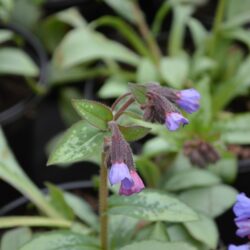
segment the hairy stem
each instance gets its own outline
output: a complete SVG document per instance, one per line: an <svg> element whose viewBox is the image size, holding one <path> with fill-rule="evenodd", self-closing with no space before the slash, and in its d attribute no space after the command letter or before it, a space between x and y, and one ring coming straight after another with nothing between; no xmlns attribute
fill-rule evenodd
<svg viewBox="0 0 250 250"><path fill-rule="evenodd" d="M100 171L100 177L99 196L99 204L100 224L100 233L101 249L103 250L107 250L108 248L108 217L107 213L108 203L108 195L107 176L107 168L105 164L105 154L106 153L102 152L101 166Z"/></svg>
<svg viewBox="0 0 250 250"><path fill-rule="evenodd" d="M131 95L130 91L129 93L126 93L115 100L116 101L112 104L111 109L114 110L120 101L124 99L126 97L130 95Z"/></svg>
<svg viewBox="0 0 250 250"><path fill-rule="evenodd" d="M117 112L114 117L114 120L117 120L129 106L135 101L133 97L131 97L131 99L130 97L126 103L124 103L124 104Z"/></svg>
<svg viewBox="0 0 250 250"><path fill-rule="evenodd" d="M134 13L136 21L136 23L141 34L148 46L152 54L154 60L157 66L159 66L161 57L161 52L156 41L153 36L146 22L143 14L137 2L135 0L134 2Z"/></svg>

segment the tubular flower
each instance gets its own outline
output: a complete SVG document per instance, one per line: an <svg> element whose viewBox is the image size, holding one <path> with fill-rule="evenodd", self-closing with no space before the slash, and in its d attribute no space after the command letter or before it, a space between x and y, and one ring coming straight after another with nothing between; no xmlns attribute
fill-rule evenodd
<svg viewBox="0 0 250 250"><path fill-rule="evenodd" d="M177 105L188 113L192 113L197 111L199 109L200 105L200 96L199 92L194 89L188 89L184 90L176 92L177 99L176 101Z"/></svg>
<svg viewBox="0 0 250 250"><path fill-rule="evenodd" d="M238 246L233 245L229 245L228 250L250 250L250 246L247 244Z"/></svg>
<svg viewBox="0 0 250 250"><path fill-rule="evenodd" d="M120 189L119 192L120 195L124 195L128 196L132 194L137 193L144 189L144 184L140 177L135 170L131 170L130 173L131 176L133 181L133 185L131 186L128 185L127 180L123 180L121 183Z"/></svg>
<svg viewBox="0 0 250 250"><path fill-rule="evenodd" d="M235 205L234 206L233 210L236 216L235 222L238 228L238 229L236 232L237 236L241 237L250 236L250 199L243 193L242 193L237 196L237 201Z"/></svg>
<svg viewBox="0 0 250 250"><path fill-rule="evenodd" d="M171 131L173 131L177 130L180 126L181 125L185 125L189 123L189 121L179 113L175 112L169 112L171 113L166 113L165 124L167 128Z"/></svg>

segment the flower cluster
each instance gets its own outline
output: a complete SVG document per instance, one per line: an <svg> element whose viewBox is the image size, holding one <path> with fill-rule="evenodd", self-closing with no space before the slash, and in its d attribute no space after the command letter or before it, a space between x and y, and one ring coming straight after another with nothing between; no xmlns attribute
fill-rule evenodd
<svg viewBox="0 0 250 250"><path fill-rule="evenodd" d="M148 103L142 107L144 110L144 118L146 121L157 122L165 125L170 131L174 131L178 129L181 125L185 125L189 123L188 119L183 116L179 110L178 107L182 109L188 113L192 113L198 110L200 105L200 96L199 92L194 89L190 89L179 91L172 89L160 86L156 84L146 84L147 91Z"/></svg>
<svg viewBox="0 0 250 250"><path fill-rule="evenodd" d="M250 239L250 199L243 193L242 193L237 196L237 201L233 208L233 210L236 216L235 221L236 224L238 228L236 232L236 235L242 238L247 237ZM229 246L229 250L250 250L250 246L249 244L245 244L245 245L238 246L232 245Z"/></svg>
<svg viewBox="0 0 250 250"><path fill-rule="evenodd" d="M105 146L106 156L107 154L106 164L109 170L108 177L111 185L118 184L120 183L120 187L119 194L128 196L129 195L140 192L144 187L143 182L138 174L137 174L133 160L132 151L129 145L125 140L122 135L116 122L110 122L109 124L112 134L111 140L106 139Z"/></svg>

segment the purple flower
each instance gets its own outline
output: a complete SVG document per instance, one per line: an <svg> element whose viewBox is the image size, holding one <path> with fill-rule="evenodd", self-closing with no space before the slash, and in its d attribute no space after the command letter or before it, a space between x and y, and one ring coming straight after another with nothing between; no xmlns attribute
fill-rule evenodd
<svg viewBox="0 0 250 250"><path fill-rule="evenodd" d="M233 245L229 245L228 250L250 250L250 248L248 244L243 245L237 246Z"/></svg>
<svg viewBox="0 0 250 250"><path fill-rule="evenodd" d="M246 219L241 220L235 219L235 222L238 228L236 232L236 235L242 238L244 238L246 236L250 236L250 219L246 220Z"/></svg>
<svg viewBox="0 0 250 250"><path fill-rule="evenodd" d="M185 125L189 123L189 121L179 113L175 112L169 112L171 113L166 113L165 124L167 128L171 131L174 131L178 129L180 125Z"/></svg>
<svg viewBox="0 0 250 250"><path fill-rule="evenodd" d="M237 201L233 208L233 210L236 216L237 216L237 220L247 219L250 218L250 199L243 193L242 193L237 196Z"/></svg>
<svg viewBox="0 0 250 250"><path fill-rule="evenodd" d="M140 192L145 187L143 182L140 177L135 170L131 170L130 173L131 176L133 181L133 185L129 187L126 180L123 180L120 187L119 194L122 195L128 196L133 194L136 193Z"/></svg>
<svg viewBox="0 0 250 250"><path fill-rule="evenodd" d="M184 110L188 113L192 113L198 110L200 106L200 96L199 92L194 89L185 89L187 90L178 91L176 94L177 98L176 103Z"/></svg>
<svg viewBox="0 0 250 250"><path fill-rule="evenodd" d="M109 176L108 174L109 180L111 185L115 184L120 183L123 181L125 186L128 188L129 188L133 185L133 181L129 171L128 167L125 163L121 162L122 163L117 162L113 164L112 165L109 171Z"/></svg>

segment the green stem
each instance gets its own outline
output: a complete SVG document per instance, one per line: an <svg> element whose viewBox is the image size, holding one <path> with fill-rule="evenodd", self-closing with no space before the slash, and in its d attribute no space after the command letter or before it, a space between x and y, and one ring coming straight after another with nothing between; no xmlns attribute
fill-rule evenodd
<svg viewBox="0 0 250 250"><path fill-rule="evenodd" d="M218 32L220 28L220 26L222 22L223 21L225 8L226 0L219 0L219 2L217 8L214 22L212 30L212 36L209 48L209 53L210 55L214 53L213 52L217 42Z"/></svg>
<svg viewBox="0 0 250 250"><path fill-rule="evenodd" d="M108 248L108 217L107 213L108 205L108 195L107 176L107 168L105 162L105 154L106 153L102 152L102 156L100 172L100 177L99 196L99 204L100 224L100 233L101 249L103 250L107 250Z"/></svg>
<svg viewBox="0 0 250 250"><path fill-rule="evenodd" d="M133 3L134 9L134 13L136 21L136 23L141 34L148 46L152 54L154 61L155 62L157 66L159 66L161 57L161 52L158 45L155 40L146 22L143 14L137 2L135 0Z"/></svg>

